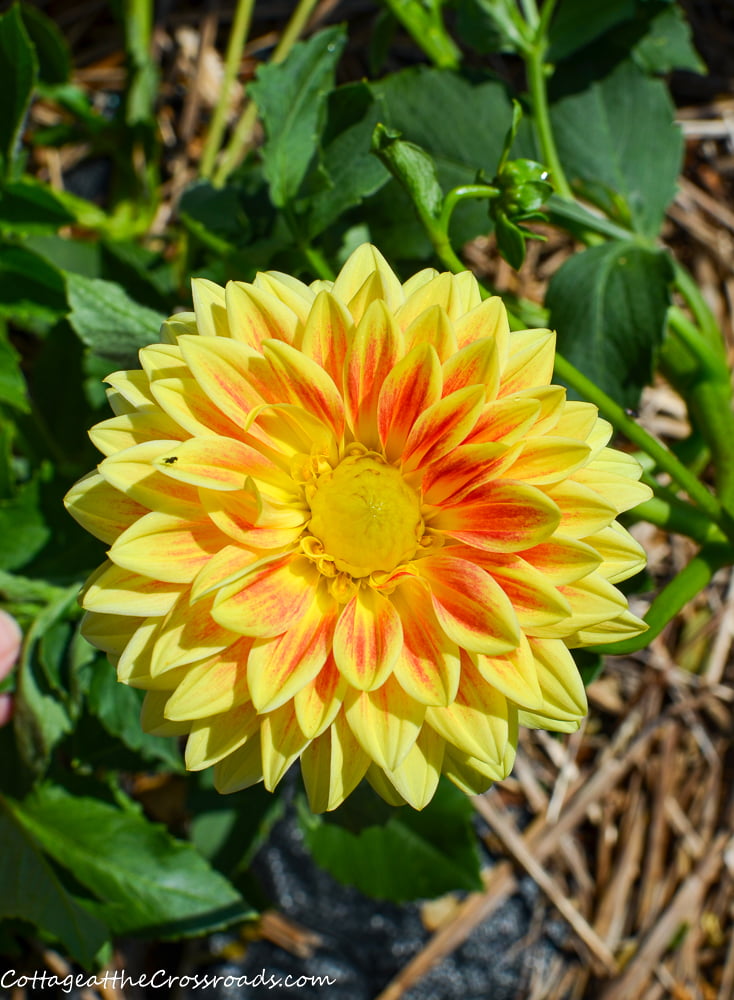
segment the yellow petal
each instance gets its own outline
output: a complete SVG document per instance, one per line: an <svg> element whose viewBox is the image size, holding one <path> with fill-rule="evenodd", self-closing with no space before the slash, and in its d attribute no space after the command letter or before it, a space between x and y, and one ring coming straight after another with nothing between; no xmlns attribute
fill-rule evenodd
<svg viewBox="0 0 734 1000"><path fill-rule="evenodd" d="M151 441L134 446L107 458L99 466L99 472L109 484L150 510L162 511L172 516L196 518L200 513L197 490L185 484L177 482L162 474L153 464L156 458L162 457L176 447L176 443L169 441Z"/></svg>
<svg viewBox="0 0 734 1000"><path fill-rule="evenodd" d="M438 622L429 595L422 586L407 582L396 589L391 599L402 620L403 638L402 648L393 668L395 677L405 692L417 701L426 705L448 705L455 699L460 677L460 662L458 646L446 634Z"/></svg>
<svg viewBox="0 0 734 1000"><path fill-rule="evenodd" d="M519 390L549 385L552 377L555 357L555 333L548 330L537 329L510 333L509 357L502 376L500 396L506 396Z"/></svg>
<svg viewBox="0 0 734 1000"><path fill-rule="evenodd" d="M149 578L119 567L108 561L90 576L83 590L80 602L84 608L90 611L135 616L163 616L168 613L184 590L183 584L172 584Z"/></svg>
<svg viewBox="0 0 734 1000"><path fill-rule="evenodd" d="M442 367L443 375L443 396L472 385L482 385L485 389L485 397L490 400L495 397L499 386L501 366L496 344L491 338L483 337L464 346L445 361Z"/></svg>
<svg viewBox="0 0 734 1000"><path fill-rule="evenodd" d="M96 448L106 456L113 454L144 442L169 439L180 440L185 436L185 432L162 411L136 412L117 416L101 422L90 429L89 436Z"/></svg>
<svg viewBox="0 0 734 1000"><path fill-rule="evenodd" d="M225 292L229 334L233 338L256 350L260 350L263 341L270 338L275 338L291 343L296 339L300 324L298 317L292 309L271 292L260 287L240 282L228 282Z"/></svg>
<svg viewBox="0 0 734 1000"><path fill-rule="evenodd" d="M319 572L313 563L304 556L288 554L260 567L256 566L243 578L221 589L216 597L213 612L215 619L222 625L244 635L263 637L276 636L288 630L305 613L312 602L314 589L319 581Z"/></svg>
<svg viewBox="0 0 734 1000"><path fill-rule="evenodd" d="M236 792L252 786L263 780L260 740L252 738L237 750L220 761L214 767L214 785L218 792L225 794Z"/></svg>
<svg viewBox="0 0 734 1000"><path fill-rule="evenodd" d="M64 504L69 512L79 524L96 537L107 543L112 543L125 530L140 517L147 513L147 508L113 487L98 472L93 472L81 479L69 490L64 499Z"/></svg>
<svg viewBox="0 0 734 1000"><path fill-rule="evenodd" d="M476 658L477 669L485 680L518 706L528 709L541 709L544 701L538 678L534 657L527 639L523 636L520 644L516 650L507 653L500 657L489 657L479 654Z"/></svg>
<svg viewBox="0 0 734 1000"><path fill-rule="evenodd" d="M300 727L306 736L313 738L319 736L331 725L340 709L348 686L335 664L333 656L329 655L324 665L314 679L297 692L293 700L295 713Z"/></svg>
<svg viewBox="0 0 734 1000"><path fill-rule="evenodd" d="M198 333L202 336L207 337L219 336L225 338L229 336L229 332L225 302L225 290L208 279L200 278L194 278L191 283L194 308Z"/></svg>
<svg viewBox="0 0 734 1000"><path fill-rule="evenodd" d="M646 554L642 546L616 520L608 527L587 538L585 542L597 552L602 560L599 570L600 574L611 583L617 583L641 571L646 566Z"/></svg>
<svg viewBox="0 0 734 1000"><path fill-rule="evenodd" d="M353 320L346 307L329 293L323 290L316 298L306 321L303 337L302 348L304 353L322 367L340 390L342 389L344 361L353 332Z"/></svg>
<svg viewBox="0 0 734 1000"><path fill-rule="evenodd" d="M301 769L311 811L315 813L333 810L338 807L353 790L364 776L370 763L370 758L362 749L340 713L326 731L306 747L301 756Z"/></svg>
<svg viewBox="0 0 734 1000"><path fill-rule="evenodd" d="M513 479L532 484L541 485L556 483L567 478L589 460L591 450L587 444L570 439L547 435L543 437L532 437L527 440L521 453L514 463L507 471L507 478Z"/></svg>
<svg viewBox="0 0 734 1000"><path fill-rule="evenodd" d="M194 720L186 725L190 726L190 734L186 745L185 758L187 770L201 770L215 764L234 752L250 739L259 743L258 735L261 719L250 702L245 702L225 713L206 718Z"/></svg>
<svg viewBox="0 0 734 1000"><path fill-rule="evenodd" d="M113 655L121 655L130 640L140 626L144 623L145 619L122 615L90 612L86 612L82 618L80 626L80 631L83 637L95 647Z"/></svg>
<svg viewBox="0 0 734 1000"><path fill-rule="evenodd" d="M433 730L427 726L423 726L416 740L400 764L396 767L385 772L386 776L402 798L415 809L421 810L431 801L436 790L441 773L446 742Z"/></svg>
<svg viewBox="0 0 734 1000"><path fill-rule="evenodd" d="M434 348L440 361L444 362L457 351L456 337L453 326L444 309L435 304L419 314L404 331L404 343L406 352L422 344L429 344Z"/></svg>
<svg viewBox="0 0 734 1000"><path fill-rule="evenodd" d="M242 426L237 424L224 414L209 398L194 378L190 376L175 377L158 379L152 383L151 390L158 404L179 426L192 435L207 435L216 434L226 437L235 438L244 436Z"/></svg>
<svg viewBox="0 0 734 1000"><path fill-rule="evenodd" d="M217 715L231 710L249 700L246 665L249 652L253 639L244 638L237 641L221 652L202 662L190 666L169 700L166 710L167 717L175 721L189 720Z"/></svg>
<svg viewBox="0 0 734 1000"><path fill-rule="evenodd" d="M380 445L377 427L377 409L380 389L399 357L401 336L392 315L382 301L378 300L370 305L357 327L345 358L344 393L348 418L357 439L367 447L378 449Z"/></svg>
<svg viewBox="0 0 734 1000"><path fill-rule="evenodd" d="M165 709L170 693L163 691L148 691L143 701L140 720L143 730L151 735L168 737L181 735L187 731L188 723L173 722L165 717Z"/></svg>
<svg viewBox="0 0 734 1000"><path fill-rule="evenodd" d="M212 599L208 598L191 604L190 595L186 591L162 622L159 637L151 654L150 675L155 677L175 668L207 658L231 646L239 638L236 634L221 627L211 616Z"/></svg>
<svg viewBox="0 0 734 1000"><path fill-rule="evenodd" d="M438 401L441 396L441 374L439 360L435 350L430 344L420 344L407 353L391 370L380 388L377 406L377 420L379 435L389 462L397 460L401 455L407 438L416 420L425 409Z"/></svg>
<svg viewBox="0 0 734 1000"><path fill-rule="evenodd" d="M368 586L360 588L341 613L334 634L333 651L336 664L348 683L359 690L370 690L383 684L393 667L402 647L402 628L400 618L391 601Z"/></svg>
<svg viewBox="0 0 734 1000"><path fill-rule="evenodd" d="M352 253L335 280L332 291L334 296L349 306L357 322L372 302L382 299L393 314L403 302L403 292L399 281L378 249L370 244L363 244Z"/></svg>
<svg viewBox="0 0 734 1000"><path fill-rule="evenodd" d="M347 722L365 752L381 767L391 770L399 765L415 742L421 727L426 709L406 693L394 678L390 677L382 687L371 691L355 692L347 700L345 711Z"/></svg>
<svg viewBox="0 0 734 1000"><path fill-rule="evenodd" d="M428 407L416 420L406 442L402 458L403 471L410 471L419 467L422 462L434 461L449 453L467 437L479 418L484 402L484 389L480 386L470 386L457 391Z"/></svg>
<svg viewBox="0 0 734 1000"><path fill-rule="evenodd" d="M554 720L577 723L588 711L586 692L580 674L571 654L563 641L558 639L540 639L530 637L529 642L535 661L538 680L543 694L543 703L540 709L541 714Z"/></svg>
<svg viewBox="0 0 734 1000"><path fill-rule="evenodd" d="M454 324L458 345L463 347L481 338L489 338L495 343L497 352L502 368L506 366L509 353L510 333L509 323L506 310L500 296L491 296L463 316L456 319Z"/></svg>
<svg viewBox="0 0 734 1000"><path fill-rule="evenodd" d="M582 539L608 526L616 516L616 507L594 490L580 483L569 480L548 487L544 490L559 508L561 516L557 532L575 539Z"/></svg>
<svg viewBox="0 0 734 1000"><path fill-rule="evenodd" d="M263 717L261 727L261 744L264 785L269 791L273 791L286 772L311 741L299 727L292 703L288 703Z"/></svg>
<svg viewBox="0 0 734 1000"><path fill-rule="evenodd" d="M172 583L190 583L208 560L226 544L227 538L210 521L196 522L156 512L152 512L139 520L119 537L109 551L109 557L118 566L149 577Z"/></svg>

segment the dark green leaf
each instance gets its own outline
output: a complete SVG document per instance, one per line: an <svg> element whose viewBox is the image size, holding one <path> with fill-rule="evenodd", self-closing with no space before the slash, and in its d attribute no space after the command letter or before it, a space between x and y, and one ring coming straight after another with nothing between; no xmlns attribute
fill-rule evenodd
<svg viewBox="0 0 734 1000"><path fill-rule="evenodd" d="M589 0L561 0L550 25L548 60L556 63L601 36L612 27L635 16L638 0L595 0L592 12L589 7Z"/></svg>
<svg viewBox="0 0 734 1000"><path fill-rule="evenodd" d="M40 508L40 481L38 476L19 487L15 496L0 501L0 569L10 570L25 566L47 542L50 534Z"/></svg>
<svg viewBox="0 0 734 1000"><path fill-rule="evenodd" d="M10 167L16 155L25 119L37 77L37 62L34 48L23 24L18 6L12 6L8 12L0 17L0 95L0 162L6 175L10 173Z"/></svg>
<svg viewBox="0 0 734 1000"><path fill-rule="evenodd" d="M614 219L648 237L657 237L666 208L675 194L683 147L682 133L674 123L674 110L664 82L649 78L631 62L622 62L608 75L600 79L587 79L594 67L580 64L560 69L552 82L558 96L551 107L551 118L561 159L570 181L582 187L587 195Z"/></svg>
<svg viewBox="0 0 734 1000"><path fill-rule="evenodd" d="M73 872L74 879L100 900L85 903L90 911L105 920L114 933L147 932L170 938L199 933L253 916L253 911L225 878L214 870L191 845L174 838L161 826L152 824L132 806L122 809L90 797L72 796L59 787L44 785L16 807L16 815L27 831L50 857Z"/></svg>
<svg viewBox="0 0 734 1000"><path fill-rule="evenodd" d="M316 193L309 199L306 229L310 237L318 235L345 212L382 187L388 181L388 173L370 151L372 133L379 118L380 110L369 87L362 82L338 88L329 96L328 115L323 141L323 168L329 179L329 187Z"/></svg>
<svg viewBox="0 0 734 1000"><path fill-rule="evenodd" d="M346 40L343 28L332 28L319 32L307 41L297 44L283 63L262 65L258 72L256 82L250 85L250 95L256 103L264 123L267 139L262 151L265 177L269 180L272 203L280 208L288 205L296 195L310 163L317 152L319 138L325 122L326 100L334 85L335 70Z"/></svg>
<svg viewBox="0 0 734 1000"><path fill-rule="evenodd" d="M38 63L39 83L46 85L58 85L67 83L71 70L71 59L68 45L64 36L55 22L36 7L28 3L23 3L20 8L25 28L34 46Z"/></svg>
<svg viewBox="0 0 734 1000"><path fill-rule="evenodd" d="M20 368L19 357L7 338L6 332L0 326L0 401L24 412L28 412L28 405L26 383Z"/></svg>
<svg viewBox="0 0 734 1000"><path fill-rule="evenodd" d="M643 248L632 242L617 241L583 251L568 259L551 280L545 302L550 311L550 325L558 331L558 350L602 389L622 405L633 407L637 405L642 388L650 381L656 352L662 340L670 297L671 263L665 252Z"/></svg>
<svg viewBox="0 0 734 1000"><path fill-rule="evenodd" d="M77 274L67 272L65 276L70 310L68 320L78 337L97 355L119 366L137 367L137 353L141 347L159 341L160 328L165 316L139 304L130 298L119 284L99 279L89 279Z"/></svg>
<svg viewBox="0 0 734 1000"><path fill-rule="evenodd" d="M706 73L706 66L693 45L690 28L684 12L678 4L665 3L647 4L656 12L650 23L648 30L632 49L632 58L646 72L654 74L665 74L676 68L702 74Z"/></svg>
<svg viewBox="0 0 734 1000"><path fill-rule="evenodd" d="M396 811L384 826L369 826L355 834L342 827L313 816L302 806L301 819L308 845L316 861L343 883L353 885L371 897L399 902L420 898L431 898L455 889L476 890L480 888L479 859L472 823L473 810L468 798L447 782L442 782L430 804L420 812L405 807Z"/></svg>
<svg viewBox="0 0 734 1000"><path fill-rule="evenodd" d="M402 23L418 44L437 67L455 69L460 65L461 54L444 26L441 11L443 0L384 0L392 12Z"/></svg>
<svg viewBox="0 0 734 1000"><path fill-rule="evenodd" d="M0 316L11 320L18 325L34 329L37 324L51 324L66 314L67 308L63 278L58 270L38 255L20 246L1 246L0 251Z"/></svg>
<svg viewBox="0 0 734 1000"><path fill-rule="evenodd" d="M464 42L480 53L487 54L497 52L517 52L523 48L523 28L522 19L516 7L515 0L458 0L457 31Z"/></svg>
<svg viewBox="0 0 734 1000"><path fill-rule="evenodd" d="M54 233L61 227L75 221L75 216L65 207L48 186L35 182L29 178L23 178L17 181L9 183L0 190L0 232L10 234L27 235L35 233Z"/></svg>
<svg viewBox="0 0 734 1000"><path fill-rule="evenodd" d="M33 251L56 269L81 274L89 278L100 277L100 242L85 241L69 239L54 235L29 236L24 242L24 246Z"/></svg>
<svg viewBox="0 0 734 1000"><path fill-rule="evenodd" d="M35 839L19 820L17 813L21 806L0 796L0 841L3 847L0 857L0 883L4 887L0 897L0 917L21 919L29 922L59 941L73 958L84 966L90 967L95 957L109 937L104 923L88 912L62 885Z"/></svg>
<svg viewBox="0 0 734 1000"><path fill-rule="evenodd" d="M520 268L524 262L526 250L525 245L526 233L502 212L497 212L494 217L495 221L495 235L499 251L506 261L516 270Z"/></svg>

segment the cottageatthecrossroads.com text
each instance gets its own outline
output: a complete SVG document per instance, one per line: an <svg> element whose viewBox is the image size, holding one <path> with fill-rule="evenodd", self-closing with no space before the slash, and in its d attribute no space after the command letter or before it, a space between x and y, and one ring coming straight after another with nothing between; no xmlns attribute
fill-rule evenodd
<svg viewBox="0 0 734 1000"><path fill-rule="evenodd" d="M173 975L161 969L151 974L144 973L136 976L129 975L123 971L107 972L99 976L82 973L59 976L45 971L28 974L20 974L11 969L0 975L0 989L26 988L35 989L60 989L65 993L70 993L75 989L95 988L124 990L131 987L158 989L186 988L194 990L214 988L218 986L229 988L246 986L265 989L286 988L298 989L307 986L331 986L336 984L336 979L326 976L282 976L269 973L264 969L255 976L241 976L207 974Z"/></svg>

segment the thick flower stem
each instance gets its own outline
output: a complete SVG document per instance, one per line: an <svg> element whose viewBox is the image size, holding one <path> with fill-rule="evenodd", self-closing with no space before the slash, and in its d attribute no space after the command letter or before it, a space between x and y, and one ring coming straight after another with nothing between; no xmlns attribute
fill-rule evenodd
<svg viewBox="0 0 734 1000"><path fill-rule="evenodd" d="M564 358L557 353L555 365L557 375L576 390L586 399L596 405L601 413L605 417L632 442L637 445L650 456L661 470L667 472L688 495L712 520L723 528L724 515L718 501L695 476L662 444L646 431L612 399Z"/></svg>
<svg viewBox="0 0 734 1000"><path fill-rule="evenodd" d="M550 172L552 181L558 196L569 201L575 200L573 194L560 161L551 126L546 84L546 71L545 54L547 43L545 37L541 35L525 54L526 65L534 120L542 152L543 160Z"/></svg>
<svg viewBox="0 0 734 1000"><path fill-rule="evenodd" d="M232 87L235 81L246 41L254 7L254 0L238 0L227 48L224 73L214 113L206 139L200 165L200 176L207 179L211 177L224 134Z"/></svg>

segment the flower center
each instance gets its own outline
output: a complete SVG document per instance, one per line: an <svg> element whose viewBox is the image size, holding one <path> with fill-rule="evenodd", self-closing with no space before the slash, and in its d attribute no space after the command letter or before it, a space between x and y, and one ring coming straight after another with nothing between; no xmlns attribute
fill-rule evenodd
<svg viewBox="0 0 734 1000"><path fill-rule="evenodd" d="M358 455L345 458L334 470L320 475L310 499L312 517L308 529L323 545L325 554L332 559L337 569L357 577L367 576L376 571L390 571L414 555L423 532L419 496L405 482L397 470L376 457Z"/></svg>

